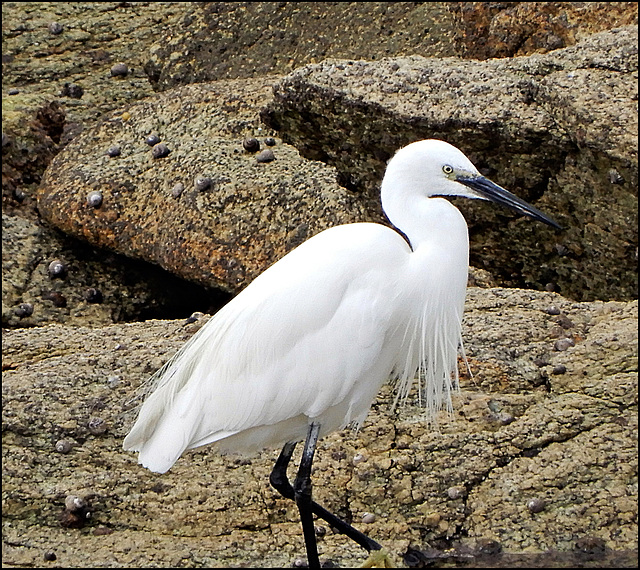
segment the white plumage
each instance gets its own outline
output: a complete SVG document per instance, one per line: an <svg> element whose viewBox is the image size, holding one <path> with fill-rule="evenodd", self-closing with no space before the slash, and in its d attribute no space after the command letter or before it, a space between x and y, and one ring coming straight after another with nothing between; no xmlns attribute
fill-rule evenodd
<svg viewBox="0 0 640 570"><path fill-rule="evenodd" d="M423 404L431 411L450 403L450 393L457 380L457 361L468 268L468 229L460 212L442 196L453 195L494 200L555 226L546 216L481 176L469 160L458 149L442 141L426 140L404 147L390 160L381 188L382 207L390 220L405 236L381 224L357 223L330 228L311 238L269 268L221 310L156 374L154 387L124 443L125 449L139 452L139 462L153 471L166 472L186 449L214 443L221 451L251 452L305 439L310 422L320 423L320 437L353 422L361 424L382 384L392 376L399 377L398 398L406 396L417 373L421 375Z"/></svg>

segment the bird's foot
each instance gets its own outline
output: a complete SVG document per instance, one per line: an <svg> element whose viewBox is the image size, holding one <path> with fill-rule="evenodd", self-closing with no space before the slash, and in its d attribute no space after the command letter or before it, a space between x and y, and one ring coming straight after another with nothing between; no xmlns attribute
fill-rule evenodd
<svg viewBox="0 0 640 570"><path fill-rule="evenodd" d="M369 556L365 562L361 566L361 568L396 568L398 567L391 558L386 549L380 549L371 551Z"/></svg>

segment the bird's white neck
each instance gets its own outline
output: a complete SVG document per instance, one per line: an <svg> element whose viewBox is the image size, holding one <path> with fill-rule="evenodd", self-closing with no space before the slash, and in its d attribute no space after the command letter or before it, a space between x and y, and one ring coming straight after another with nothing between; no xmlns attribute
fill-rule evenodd
<svg viewBox="0 0 640 570"><path fill-rule="evenodd" d="M406 310L406 329L403 333L405 351L398 367L399 380L397 401L404 401L411 388L414 378L418 372L424 380L422 392L425 405L431 414L443 404L450 408L452 391L457 383L457 359L458 347L461 343L461 321L463 313L468 271L468 234L466 222L459 210L444 198L413 195L403 203L398 197L397 186L391 201L386 203L385 210L390 220L410 241L412 252L406 257L407 264L403 282L402 303Z"/></svg>
<svg viewBox="0 0 640 570"><path fill-rule="evenodd" d="M398 193L397 188L390 198L385 199L385 193L382 192L383 208L390 222L405 235L414 251L426 247L455 255L457 259L464 259L468 261L468 231L466 222L460 211L445 198L421 196L418 200L411 192Z"/></svg>

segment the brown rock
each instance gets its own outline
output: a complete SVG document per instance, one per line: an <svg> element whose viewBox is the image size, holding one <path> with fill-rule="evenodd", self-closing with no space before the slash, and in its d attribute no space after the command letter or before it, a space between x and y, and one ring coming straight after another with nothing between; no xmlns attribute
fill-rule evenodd
<svg viewBox="0 0 640 570"><path fill-rule="evenodd" d="M360 432L339 431L320 441L315 462L314 498L367 532L400 560L407 547L450 541L496 540L505 552L572 551L578 538L593 537L612 550L635 549L637 538L637 302L576 303L552 293L502 289L470 289L463 334L473 377L463 376L454 415L440 414L437 431L424 424L423 410L413 403L392 413L393 390L385 386ZM287 567L305 552L296 506L269 488L268 477L278 450L266 451L250 458L222 457L206 446L185 454L166 475L147 472L120 446L136 414L128 403L138 388L203 322L189 324L179 321L151 321L95 328L52 326L6 331L3 340L3 455L4 563L10 565L37 565L45 552L54 551L61 566L149 565L176 566L182 559L208 566ZM320 543L321 556L348 568L361 564L367 554L341 536L328 532ZM57 517L69 494L87 499L93 510L84 533L61 528ZM553 304L572 320L582 339L564 353L553 352L554 317L544 311ZM105 434L92 435L86 425L98 413L111 427ZM56 453L52 443L63 438L77 442L68 454ZM532 515L527 505L534 498L545 500L545 510ZM552 377L548 371L558 362L567 366L566 374ZM465 489L466 497L452 500L448 491L457 486ZM515 420L506 425L498 420L500 412L511 412ZM532 361L546 354L551 364L541 369ZM377 518L364 529L359 521L366 512ZM111 535L95 535L93 528L112 527ZM548 384L537 384L540 374L547 374Z"/></svg>
<svg viewBox="0 0 640 570"><path fill-rule="evenodd" d="M278 130L307 157L336 166L342 185L367 195L372 212L378 202L378 185L389 157L406 143L425 138L441 138L461 148L481 171L552 216L566 229L562 233L516 219L502 209L464 200L458 204L470 226L472 264L488 270L499 284L553 290L578 299L609 298L633 299L637 293L637 27L631 26L587 37L574 47L524 57L477 62L414 56L378 61L328 60L296 70L276 85L274 100L262 114L264 122Z"/></svg>
<svg viewBox="0 0 640 570"><path fill-rule="evenodd" d="M243 151L242 142L247 135L263 135L258 111L270 98L273 79L227 81L180 88L129 109L130 118L124 123L118 113L75 139L53 161L39 189L38 206L40 213L58 228L95 245L155 263L172 272L204 285L235 293L302 240L330 226L366 218L355 198L337 184L335 171L323 164L302 159L294 148L283 143L274 148L278 160L258 164L253 156ZM161 160L154 160L144 137L155 130L173 151ZM100 208L87 207L86 196L91 190L100 190L103 198ZM122 153L116 158L105 157L103 149L118 143ZM180 182L185 189L176 199L172 190Z"/></svg>

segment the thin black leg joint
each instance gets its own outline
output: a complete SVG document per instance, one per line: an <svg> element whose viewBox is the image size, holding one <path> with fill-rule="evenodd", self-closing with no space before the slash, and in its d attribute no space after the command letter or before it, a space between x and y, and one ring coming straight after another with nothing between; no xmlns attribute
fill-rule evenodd
<svg viewBox="0 0 640 570"><path fill-rule="evenodd" d="M311 468L319 431L321 425L313 422L309 427L301 462L293 487L287 477L287 471L296 443L287 443L283 448L270 475L270 483L283 497L295 501L301 513L301 521L304 516L303 529L310 568L313 567L313 551L319 568L319 562L312 515L315 515L325 521L337 531L347 536L369 552L382 549L381 545L353 527L311 499Z"/></svg>

